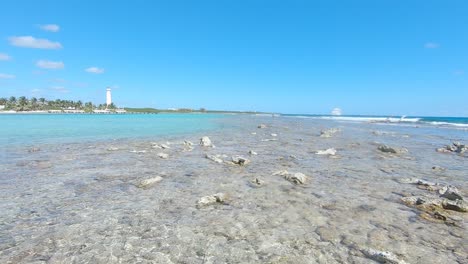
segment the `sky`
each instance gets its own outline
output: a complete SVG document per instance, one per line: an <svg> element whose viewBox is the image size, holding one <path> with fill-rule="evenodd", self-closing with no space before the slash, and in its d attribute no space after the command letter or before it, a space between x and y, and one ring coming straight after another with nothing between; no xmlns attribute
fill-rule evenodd
<svg viewBox="0 0 468 264"><path fill-rule="evenodd" d="M105 102L105 89L111 87L115 105L124 107L180 108L265 111L270 112L312 114L328 114L335 107L341 108L343 114L382 115L468 116L468 12L468 0L378 0L323 0L282 0L233 0L101 1L3 0L0 4L0 97L20 96L89 101L99 104Z"/></svg>

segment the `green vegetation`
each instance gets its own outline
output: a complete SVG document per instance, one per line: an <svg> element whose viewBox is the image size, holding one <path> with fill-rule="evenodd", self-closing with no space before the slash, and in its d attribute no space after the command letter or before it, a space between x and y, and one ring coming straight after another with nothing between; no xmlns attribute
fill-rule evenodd
<svg viewBox="0 0 468 264"><path fill-rule="evenodd" d="M59 99L55 100L47 100L44 98L39 98L33 97L29 99L24 96L17 98L13 96L9 98L0 98L0 105L4 105L6 107L2 110L27 111L39 111L62 110L75 110L87 112L91 112L96 109L101 110L107 109L112 110L118 109L113 103L107 107L104 103L97 106L91 102L83 103L82 101L64 100Z"/></svg>
<svg viewBox="0 0 468 264"><path fill-rule="evenodd" d="M150 113L154 114L163 113L206 113L227 114L265 114L264 112L244 111L233 111L213 110L206 110L205 108L201 108L197 110L195 109L182 108L180 109L165 109L145 108L123 108L129 113Z"/></svg>

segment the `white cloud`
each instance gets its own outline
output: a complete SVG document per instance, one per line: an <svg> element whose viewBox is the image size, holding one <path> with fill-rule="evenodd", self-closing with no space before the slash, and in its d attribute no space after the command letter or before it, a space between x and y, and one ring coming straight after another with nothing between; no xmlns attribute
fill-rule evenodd
<svg viewBox="0 0 468 264"><path fill-rule="evenodd" d="M4 53L0 53L0 61L7 61L11 59L11 55L10 57L9 55Z"/></svg>
<svg viewBox="0 0 468 264"><path fill-rule="evenodd" d="M14 79L16 76L15 75L0 73L0 79Z"/></svg>
<svg viewBox="0 0 468 264"><path fill-rule="evenodd" d="M104 69L96 67L90 67L84 70L89 73L100 74L104 73Z"/></svg>
<svg viewBox="0 0 468 264"><path fill-rule="evenodd" d="M36 66L40 68L47 69L63 69L64 67L64 63L62 62L58 62L42 60L38 60L40 61L37 61Z"/></svg>
<svg viewBox="0 0 468 264"><path fill-rule="evenodd" d="M45 39L38 39L31 36L12 36L14 37L9 37L9 41L11 45L19 47L31 48L42 49L58 49L62 48L62 46L59 42L55 42Z"/></svg>
<svg viewBox="0 0 468 264"><path fill-rule="evenodd" d="M60 28L58 25L54 24L48 24L44 25L39 25L39 28L42 30L50 32L57 32L61 29Z"/></svg>
<svg viewBox="0 0 468 264"><path fill-rule="evenodd" d="M53 90L57 92L64 93L68 93L69 91L68 89L62 86L55 86L50 88L52 89L50 90Z"/></svg>
<svg viewBox="0 0 468 264"><path fill-rule="evenodd" d="M432 42L429 42L425 43L424 47L428 49L435 49L440 47L440 44Z"/></svg>

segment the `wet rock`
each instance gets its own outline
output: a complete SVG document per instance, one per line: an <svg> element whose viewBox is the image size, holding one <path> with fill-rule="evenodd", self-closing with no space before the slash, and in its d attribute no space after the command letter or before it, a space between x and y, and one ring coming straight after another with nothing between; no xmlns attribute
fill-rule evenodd
<svg viewBox="0 0 468 264"><path fill-rule="evenodd" d="M214 147L214 146L211 141L209 137L205 136L201 138L200 141L200 145L204 147Z"/></svg>
<svg viewBox="0 0 468 264"><path fill-rule="evenodd" d="M143 180L136 186L139 188L148 188L156 183L157 183L163 180L163 178L159 176L157 176L155 177Z"/></svg>
<svg viewBox="0 0 468 264"><path fill-rule="evenodd" d="M195 148L193 148L193 143L191 141L187 141L187 140L183 142L183 151L186 152L191 151Z"/></svg>
<svg viewBox="0 0 468 264"><path fill-rule="evenodd" d="M237 164L241 166L244 166L250 163L251 162L250 160L245 158L241 156L233 156L232 158L232 162L235 164Z"/></svg>
<svg viewBox="0 0 468 264"><path fill-rule="evenodd" d="M341 131L340 129L336 128L330 128L332 129L322 130L320 133L320 137L328 138L333 137L333 135Z"/></svg>
<svg viewBox="0 0 468 264"><path fill-rule="evenodd" d="M435 183L421 179L415 178L403 178L405 179L400 179L398 180L400 183L413 184L425 186L435 186L439 184Z"/></svg>
<svg viewBox="0 0 468 264"><path fill-rule="evenodd" d="M264 124L261 124L257 127L260 129L264 129L268 127Z"/></svg>
<svg viewBox="0 0 468 264"><path fill-rule="evenodd" d="M168 154L164 153L158 153L157 156L162 159L166 159L170 156Z"/></svg>
<svg viewBox="0 0 468 264"><path fill-rule="evenodd" d="M222 158L221 160L221 155L211 155L207 154L205 157L210 160L215 162L221 164L224 162Z"/></svg>
<svg viewBox="0 0 468 264"><path fill-rule="evenodd" d="M462 200L458 200L454 201L450 200L443 200L442 202L442 206L444 209L456 211L461 212L467 212L468 210L468 206L466 202Z"/></svg>
<svg viewBox="0 0 468 264"><path fill-rule="evenodd" d="M404 148L395 148L385 145L380 145L379 147L378 145L378 150L385 153L400 154L409 152L408 151L408 150Z"/></svg>
<svg viewBox="0 0 468 264"><path fill-rule="evenodd" d="M438 166L434 166L433 165L432 170L438 172L445 171L445 168Z"/></svg>
<svg viewBox="0 0 468 264"><path fill-rule="evenodd" d="M258 155L258 153L251 150L247 153L252 156L254 155Z"/></svg>
<svg viewBox="0 0 468 264"><path fill-rule="evenodd" d="M197 208L202 208L202 207L218 203L224 204L227 201L228 197L225 193L218 193L200 198L197 202Z"/></svg>
<svg viewBox="0 0 468 264"><path fill-rule="evenodd" d="M332 156L336 155L336 151L337 153L336 149L332 148L331 148L324 150L320 150L315 153L318 155L328 155Z"/></svg>
<svg viewBox="0 0 468 264"><path fill-rule="evenodd" d="M448 153L455 152L453 153L463 154L468 150L468 146L459 142L453 142L452 145L446 145L446 146L442 148L439 148L435 151L442 153Z"/></svg>
<svg viewBox="0 0 468 264"><path fill-rule="evenodd" d="M274 175L278 175L282 176L287 180L297 185L304 184L305 184L307 180L307 176L302 173L295 173L293 174L286 171L280 171L273 174Z"/></svg>
<svg viewBox="0 0 468 264"><path fill-rule="evenodd" d="M463 200L463 198L456 187L448 186L446 186L439 190L440 196L441 197L454 201L457 200Z"/></svg>
<svg viewBox="0 0 468 264"><path fill-rule="evenodd" d="M253 188L254 187L258 188L263 186L265 185L264 181L259 179L260 178L257 178L253 179L251 182L250 180L250 184Z"/></svg>
<svg viewBox="0 0 468 264"><path fill-rule="evenodd" d="M368 258L383 264L406 264L406 262L402 260L401 260L394 254L390 252L385 251L381 251L369 248L365 249L361 249L361 252Z"/></svg>

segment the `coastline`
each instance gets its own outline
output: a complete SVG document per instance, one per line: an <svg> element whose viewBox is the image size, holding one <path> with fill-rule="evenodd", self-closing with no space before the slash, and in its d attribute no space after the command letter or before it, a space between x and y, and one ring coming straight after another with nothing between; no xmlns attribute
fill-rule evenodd
<svg viewBox="0 0 468 264"><path fill-rule="evenodd" d="M367 263L375 259L378 252L389 252L402 263L454 263L467 259L467 214L441 210L454 223L432 218L424 218L424 211L401 202L405 195L429 197L435 193L413 184L402 183L401 179L419 178L440 184L456 186L464 197L468 197L467 154L439 153L434 150L455 141L468 142L467 132L455 129L441 129L435 126L407 126L341 122L325 120L244 115L236 115L229 118L216 119L218 126L212 129L176 135L156 135L151 139L107 140L26 146L7 151L0 168L4 192L0 194L2 214L0 232L10 234L4 238L0 260L4 262L27 263L46 258L50 262L83 262L106 263L112 262L203 263L208 259L212 262L273 263L310 263L312 259L322 263L346 262ZM305 184L295 184L275 172L284 171L306 175ZM200 198L220 193L228 195L220 202L199 207ZM400 154L390 154L377 150L381 144L409 150ZM198 142L202 136L208 136L216 148L199 146ZM251 162L243 166L230 162L239 155ZM336 155L318 155L317 151L336 149ZM321 131L337 129L330 137L321 136ZM153 184L141 185L148 179L153 179ZM209 159L206 155L220 159L222 163Z"/></svg>

